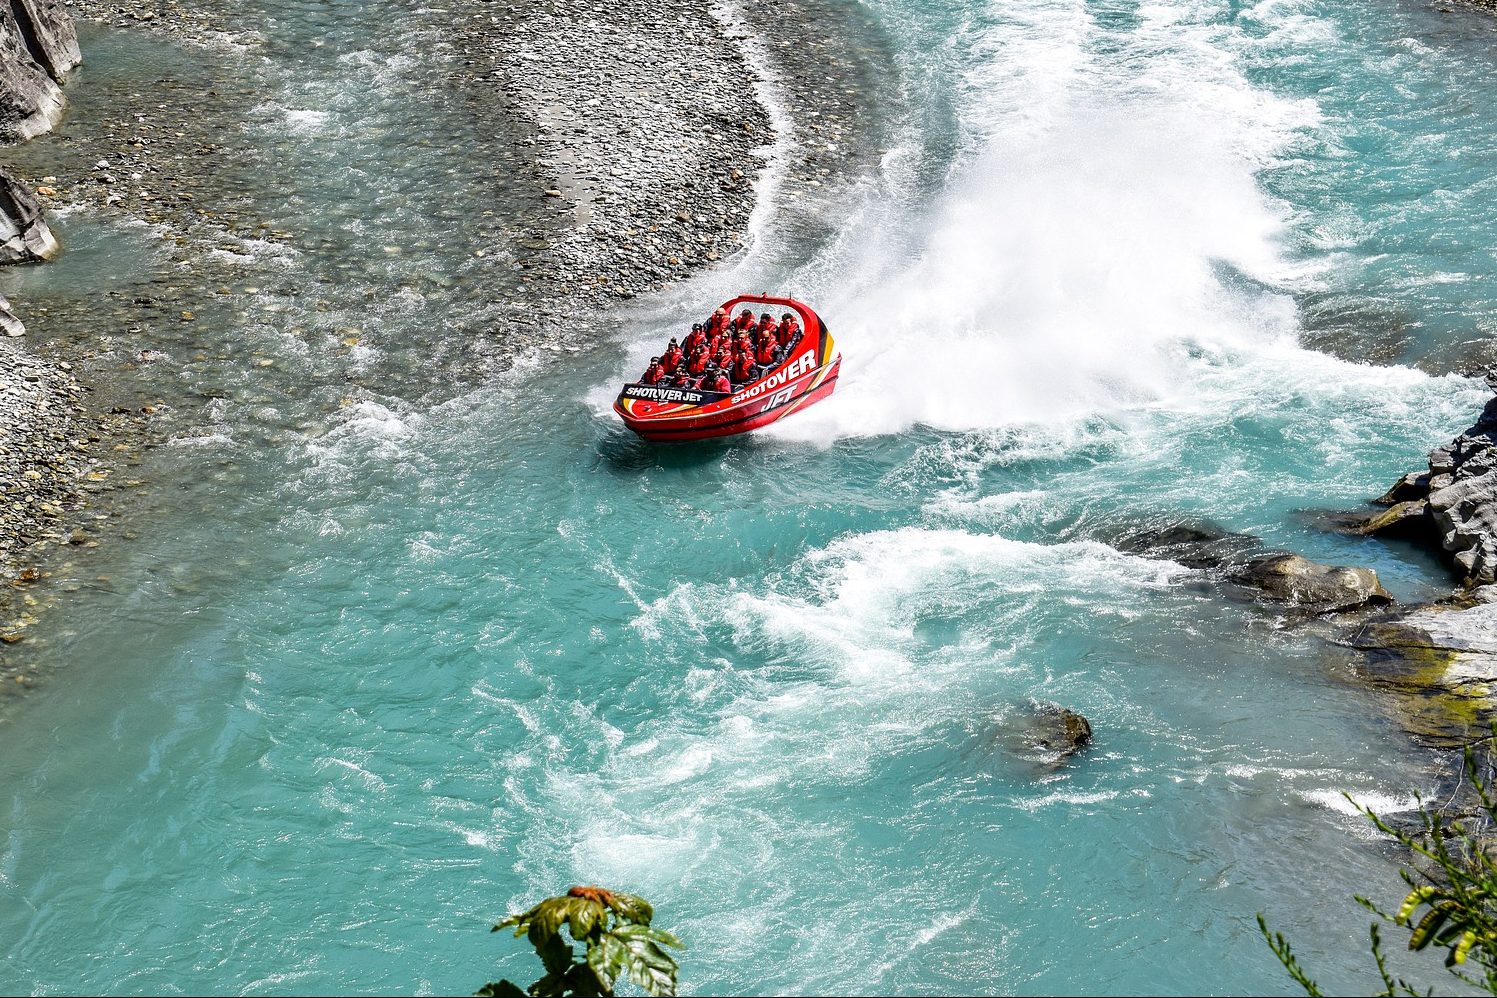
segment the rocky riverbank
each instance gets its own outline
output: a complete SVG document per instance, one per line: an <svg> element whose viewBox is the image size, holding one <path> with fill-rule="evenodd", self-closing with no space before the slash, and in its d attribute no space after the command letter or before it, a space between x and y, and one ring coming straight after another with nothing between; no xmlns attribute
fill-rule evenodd
<svg viewBox="0 0 1497 998"><path fill-rule="evenodd" d="M89 391L74 375L74 364L57 356L43 356L28 349L24 302L15 306L0 296L0 494L0 641L10 645L23 640L41 602L26 590L49 574L39 564L44 549L55 544L94 544L88 510L93 493L108 488L115 457L109 446L135 429L132 415L103 412L90 402ZM11 141L27 140L57 124L64 102L61 86L80 58L70 18L51 0L19 0L0 14L0 135ZM0 169L0 264L29 264L51 259L59 250L36 195L15 177ZM31 681L0 656L0 693Z"/></svg>

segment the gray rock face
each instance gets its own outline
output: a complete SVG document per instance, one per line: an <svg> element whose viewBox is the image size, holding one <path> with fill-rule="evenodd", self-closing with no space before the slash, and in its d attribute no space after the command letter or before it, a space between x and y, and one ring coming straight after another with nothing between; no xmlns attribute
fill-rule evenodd
<svg viewBox="0 0 1497 998"><path fill-rule="evenodd" d="M57 254L60 247L45 220L41 207L34 194L21 182L0 168L0 264L30 262L49 259Z"/></svg>
<svg viewBox="0 0 1497 998"><path fill-rule="evenodd" d="M1390 529L1435 541L1451 558L1454 567L1468 585L1483 585L1497 582L1497 397L1488 402L1477 422L1460 436L1429 453L1429 473L1411 473L1395 484L1379 502L1394 504L1390 510L1369 519L1360 530L1365 533L1382 533Z"/></svg>
<svg viewBox="0 0 1497 998"><path fill-rule="evenodd" d="M1355 668L1363 678L1395 695L1394 703L1402 727L1423 742L1440 747L1461 748L1488 731L1494 712L1492 696L1497 684L1497 605L1479 597L1473 605L1433 604L1368 620L1345 643L1362 654Z"/></svg>
<svg viewBox="0 0 1497 998"><path fill-rule="evenodd" d="M12 14L33 58L54 81L61 82L66 75L80 64L82 59L73 21L57 0L11 0Z"/></svg>
<svg viewBox="0 0 1497 998"><path fill-rule="evenodd" d="M11 310L7 300L0 296L0 334L12 338L20 337L25 335L25 328L23 323Z"/></svg>
<svg viewBox="0 0 1497 998"><path fill-rule="evenodd" d="M20 142L50 130L59 120L65 102L58 82L81 61L71 17L53 0L11 0L10 4L0 4L0 141Z"/></svg>
<svg viewBox="0 0 1497 998"><path fill-rule="evenodd" d="M1261 597L1312 613L1328 613L1393 602L1393 598L1380 584L1375 571L1365 568L1321 565L1295 554L1280 554L1257 559L1231 572L1228 576L1232 582L1258 592Z"/></svg>

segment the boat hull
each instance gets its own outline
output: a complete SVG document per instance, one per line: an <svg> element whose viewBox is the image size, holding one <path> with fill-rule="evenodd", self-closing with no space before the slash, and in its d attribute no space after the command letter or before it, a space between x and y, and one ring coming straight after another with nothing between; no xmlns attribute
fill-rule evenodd
<svg viewBox="0 0 1497 998"><path fill-rule="evenodd" d="M833 394L840 371L841 358L827 329L812 309L791 299L763 296L743 296L723 305L731 315L738 306L761 305L794 310L802 317L802 337L779 366L731 394L715 394L649 387L637 384L625 386L613 408L631 431L652 442L683 442L731 436L759 429L801 410Z"/></svg>

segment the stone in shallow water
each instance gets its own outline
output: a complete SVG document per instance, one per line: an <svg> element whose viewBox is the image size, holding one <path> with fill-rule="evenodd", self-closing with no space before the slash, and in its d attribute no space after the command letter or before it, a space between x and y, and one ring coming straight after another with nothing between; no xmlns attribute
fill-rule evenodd
<svg viewBox="0 0 1497 998"><path fill-rule="evenodd" d="M1009 754L1046 772L1057 768L1091 742L1093 734L1090 722L1081 714L1054 703L1031 701L1000 721L1002 726L995 736L995 741Z"/></svg>
<svg viewBox="0 0 1497 998"><path fill-rule="evenodd" d="M1381 586L1375 571L1365 568L1321 565L1295 554L1279 554L1257 559L1231 572L1228 578L1234 583L1252 591L1260 598L1315 613L1328 613L1393 602L1392 596Z"/></svg>
<svg viewBox="0 0 1497 998"><path fill-rule="evenodd" d="M1395 705L1400 725L1419 740L1438 747L1459 748L1488 732L1488 724L1494 716L1492 695L1497 679L1497 603L1486 602L1487 593L1475 592L1476 606L1430 606L1374 619L1357 628L1347 643L1362 654L1354 670L1363 678L1395 695Z"/></svg>

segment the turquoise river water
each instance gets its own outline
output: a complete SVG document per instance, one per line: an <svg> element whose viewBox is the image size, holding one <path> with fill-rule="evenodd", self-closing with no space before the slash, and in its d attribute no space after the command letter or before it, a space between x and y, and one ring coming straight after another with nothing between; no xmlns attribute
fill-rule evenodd
<svg viewBox="0 0 1497 998"><path fill-rule="evenodd" d="M441 375L495 306L465 228L484 206L466 180L487 158L464 113L427 86L442 50L387 31L405 3L365 4L247 4L270 43L206 53L94 28L73 100L77 117L160 73L229 75L261 94L236 134L262 157L240 182L287 226L321 227L297 252L253 246L202 264L232 291L204 315L226 342L198 357L175 330L146 331L173 371L172 443L149 453L133 533L75 561L74 591L22 647L46 659L51 679L0 724L0 991L29 993L450 993L533 969L524 945L486 932L493 920L571 884L596 882L644 894L686 942L684 989L700 993L1287 993L1292 989L1256 932L1257 911L1293 936L1310 971L1343 992L1367 987L1366 922L1351 894L1397 895L1396 864L1340 793L1391 809L1438 785L1435 765L1309 636L1221 595L1186 568L1119 552L1104 539L1127 524L1205 518L1323 561L1372 565L1401 598L1429 597L1449 584L1438 565L1410 550L1318 532L1303 511L1354 506L1472 419L1487 391L1458 373L1497 331L1497 21L1411 1L863 0L892 59L881 168L848 193L831 240L779 239L774 156L751 251L629 312L613 339L574 353L546 353L470 385ZM745 286L796 289L825 315L847 359L835 398L751 439L674 450L640 445L607 410L615 386L666 333ZM75 211L59 222L70 251L53 266L4 276L0 290L61 317L103 294L192 279L163 263L152 233ZM1062 702L1092 719L1097 744L1062 770L1039 771L1004 750L1004 726L1031 700ZM424 225L451 238L412 242Z"/></svg>

